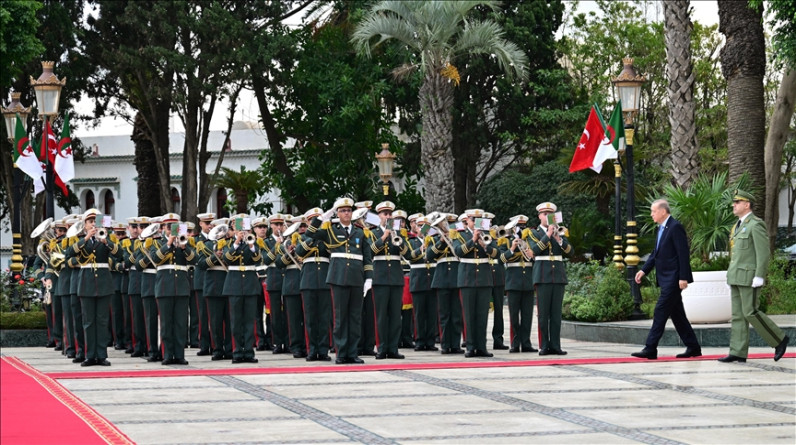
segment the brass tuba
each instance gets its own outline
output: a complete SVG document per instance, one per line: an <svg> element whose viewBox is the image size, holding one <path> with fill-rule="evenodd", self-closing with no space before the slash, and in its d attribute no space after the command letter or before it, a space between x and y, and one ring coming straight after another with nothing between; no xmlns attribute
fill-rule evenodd
<svg viewBox="0 0 796 445"><path fill-rule="evenodd" d="M78 221L78 222L71 226L67 231L66 236L69 238L75 237L80 235L80 234L84 232L84 225L83 221Z"/></svg>
<svg viewBox="0 0 796 445"><path fill-rule="evenodd" d="M283 237L282 247L288 257L301 269L302 267L302 263L296 257L288 248L292 243L291 239L293 234L297 232L301 224L301 220L292 224L280 235Z"/></svg>

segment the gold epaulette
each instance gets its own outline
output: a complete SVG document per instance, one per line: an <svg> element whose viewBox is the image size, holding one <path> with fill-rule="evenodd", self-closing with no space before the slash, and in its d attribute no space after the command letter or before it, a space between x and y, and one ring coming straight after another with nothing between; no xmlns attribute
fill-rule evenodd
<svg viewBox="0 0 796 445"><path fill-rule="evenodd" d="M506 238L497 238L497 242L498 246L499 246L503 245L508 246L508 239Z"/></svg>
<svg viewBox="0 0 796 445"><path fill-rule="evenodd" d="M193 248L195 249L196 247L196 242L194 237L190 237L188 238L189 242L189 245Z"/></svg>
<svg viewBox="0 0 796 445"><path fill-rule="evenodd" d="M427 247L428 245L433 243L433 237L429 235L427 235L424 239L423 241L425 246Z"/></svg>
<svg viewBox="0 0 796 445"><path fill-rule="evenodd" d="M151 238L147 238L144 243L144 248L148 250L150 249L153 243L153 239Z"/></svg>
<svg viewBox="0 0 796 445"><path fill-rule="evenodd" d="M225 247L226 243L226 239L220 239L222 240L218 240L216 246L216 250L221 250Z"/></svg>
<svg viewBox="0 0 796 445"><path fill-rule="evenodd" d="M530 236L532 232L530 228L527 228L523 230L521 234L521 240Z"/></svg>
<svg viewBox="0 0 796 445"><path fill-rule="evenodd" d="M69 244L69 239L67 238L65 238L60 241L60 243L61 249L64 250L68 248Z"/></svg>
<svg viewBox="0 0 796 445"><path fill-rule="evenodd" d="M137 238L133 244L134 249L139 249L141 244L141 240Z"/></svg>
<svg viewBox="0 0 796 445"><path fill-rule="evenodd" d="M266 247L265 242L263 238L257 238L256 242L258 246L261 249L265 249Z"/></svg>
<svg viewBox="0 0 796 445"><path fill-rule="evenodd" d="M110 233L108 236L108 238L111 242L116 243L118 243L118 238L114 233Z"/></svg>
<svg viewBox="0 0 796 445"><path fill-rule="evenodd" d="M129 250L129 248L132 244L131 240L129 238L125 238L127 239L122 240L122 247Z"/></svg>
<svg viewBox="0 0 796 445"><path fill-rule="evenodd" d="M205 243L202 241L200 241L196 243L196 249L197 251L201 251L205 249Z"/></svg>
<svg viewBox="0 0 796 445"><path fill-rule="evenodd" d="M408 238L408 231L404 228L403 228L399 231L401 236L405 238Z"/></svg>
<svg viewBox="0 0 796 445"><path fill-rule="evenodd" d="M372 238L374 237L373 233L369 229L363 228L363 231L366 238Z"/></svg>
<svg viewBox="0 0 796 445"><path fill-rule="evenodd" d="M49 242L49 247L51 252L55 250L58 245L58 241L54 239L51 239Z"/></svg>
<svg viewBox="0 0 796 445"><path fill-rule="evenodd" d="M297 232L294 232L291 237L291 243L294 247L295 246L299 243L301 235Z"/></svg>
<svg viewBox="0 0 796 445"><path fill-rule="evenodd" d="M321 229L327 230L328 229L331 227L331 223L330 221L326 221L321 223Z"/></svg>
<svg viewBox="0 0 796 445"><path fill-rule="evenodd" d="M449 232L449 237L451 241L455 239L460 238L461 236L458 231L459 230L454 229L450 229Z"/></svg>

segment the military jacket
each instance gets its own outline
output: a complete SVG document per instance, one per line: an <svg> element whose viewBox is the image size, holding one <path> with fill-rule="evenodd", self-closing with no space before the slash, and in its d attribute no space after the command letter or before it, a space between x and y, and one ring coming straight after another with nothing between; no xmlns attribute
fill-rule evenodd
<svg viewBox="0 0 796 445"><path fill-rule="evenodd" d="M534 290L533 273L533 261L527 261L519 248L512 253L509 249L514 237L507 239L507 244L499 247L501 252L499 259L505 266L505 289L513 291L530 291Z"/></svg>
<svg viewBox="0 0 796 445"><path fill-rule="evenodd" d="M504 263L500 260L501 246L505 246L506 238L497 238L493 232L492 236L498 251L497 257L488 259L493 273L493 286L498 287L505 287L506 277L506 269Z"/></svg>
<svg viewBox="0 0 796 445"><path fill-rule="evenodd" d="M484 248L478 243L473 240L472 233L468 229L461 232L457 232L457 236L452 240L455 251L460 260L457 281L458 288L467 287L492 287L494 283L493 273L490 261L491 258L497 258L499 254L496 243L494 240Z"/></svg>
<svg viewBox="0 0 796 445"><path fill-rule="evenodd" d="M328 289L328 285L326 279L328 275L329 265L329 253L324 243L316 242L306 234L303 234L296 246L294 253L296 257L301 259L302 263L300 290L311 290Z"/></svg>
<svg viewBox="0 0 796 445"><path fill-rule="evenodd" d="M546 229L541 227L533 229L525 229L529 232L522 232L525 238L527 233L527 241L534 254L534 258L533 279L535 284L567 284L566 270L563 258L572 256L573 250L566 237L561 237L562 241L560 245L554 239L552 240L547 236Z"/></svg>
<svg viewBox="0 0 796 445"><path fill-rule="evenodd" d="M370 233L369 237L373 263L373 285L404 286L404 277L402 261L402 255L405 255L410 249L408 244L405 239L400 246L394 246L391 241L391 236L385 240L380 239L385 231L380 227L375 227Z"/></svg>
<svg viewBox="0 0 796 445"><path fill-rule="evenodd" d="M372 251L366 235L366 230L352 224L350 236L340 223L321 222L320 218L314 218L308 228L307 233L310 237L319 242L324 243L326 248L330 253L330 264L326 283L341 286L362 286L365 280L373 277Z"/></svg>
<svg viewBox="0 0 796 445"><path fill-rule="evenodd" d="M436 266L431 287L434 289L445 289L458 288L458 271L459 261L449 245L438 235L432 237L426 252L426 261L436 261ZM451 231L452 235L456 231Z"/></svg>
<svg viewBox="0 0 796 445"><path fill-rule="evenodd" d="M141 295L141 272L135 264L135 251L140 249L141 240L137 239L124 239L121 243L124 265L128 272L128 286L126 292L131 295Z"/></svg>
<svg viewBox="0 0 796 445"><path fill-rule="evenodd" d="M202 290L204 285L204 279L205 269L197 267L193 267L192 285L192 289L198 290ZM198 265L200 257L198 250L199 243L202 242L203 243L207 241L207 238L204 233L200 233L194 237L194 243L197 247L196 252L194 259L190 264L194 266Z"/></svg>
<svg viewBox="0 0 796 445"><path fill-rule="evenodd" d="M275 262L278 256L283 255L282 246L273 235L264 240L265 247L262 254L262 261L267 267L266 286L269 291L281 291L282 284L284 279L284 270L277 268Z"/></svg>
<svg viewBox="0 0 796 445"><path fill-rule="evenodd" d="M409 282L409 288L410 292L420 292L430 290L432 285L436 267L436 262L432 260L426 260L425 250L422 247L425 241L410 234L407 241L410 248L404 255L404 257L410 265ZM428 243L432 242L431 237L428 237Z"/></svg>
<svg viewBox="0 0 796 445"><path fill-rule="evenodd" d="M228 296L255 296L262 295L262 288L256 272L256 265L262 261L262 257L260 247L256 242L250 247L244 239L236 248L234 244L234 240L230 239L225 245L223 259L228 266L228 270L223 289L223 295Z"/></svg>
<svg viewBox="0 0 796 445"><path fill-rule="evenodd" d="M85 258L82 258L76 247L76 243L82 238L79 237L72 237L68 243L69 247L64 251L66 267L72 271L69 283L69 289L68 294L73 295L77 295L79 285L80 269L83 263L88 264Z"/></svg>
<svg viewBox="0 0 796 445"><path fill-rule="evenodd" d="M764 221L753 214L749 214L743 221L737 229L733 226L730 236L730 262L727 274L727 281L728 285L751 286L754 277L766 278L770 260L769 239Z"/></svg>
<svg viewBox="0 0 796 445"><path fill-rule="evenodd" d="M52 241L50 245L51 248L50 263L45 274L45 278L53 279L53 286L52 291L53 295L61 296L70 294L70 288L72 269L67 265L65 260L60 266L53 266L53 254L57 253L63 255L68 247L69 240L65 237Z"/></svg>
<svg viewBox="0 0 796 445"><path fill-rule="evenodd" d="M149 254L150 247L154 245L160 246L161 239L159 238L149 238L139 244L139 248L136 253L136 267L141 271L141 286L140 288L142 297L155 297L156 268L153 262L156 259Z"/></svg>
<svg viewBox="0 0 796 445"><path fill-rule="evenodd" d="M116 240L114 235L109 235L106 240L107 244L100 242L99 240L82 238L74 245L75 250L79 253L80 257L86 259L85 263L81 263L81 267L79 270L79 283L77 293L78 297L99 297L111 295L115 292L114 284L109 267L109 260L112 255L118 254L120 248Z"/></svg>
<svg viewBox="0 0 796 445"><path fill-rule="evenodd" d="M203 294L212 297L223 296L224 284L226 280L227 272L223 265L222 259L215 253L218 249L222 251L227 241L226 239L216 241L208 240L197 243L197 251L198 257L196 261L198 269L203 271L204 278L202 286Z"/></svg>
<svg viewBox="0 0 796 445"><path fill-rule="evenodd" d="M177 245L176 238L170 247L164 238L159 248L154 242L149 251L152 258L157 268L155 287L155 297L189 296L191 289L191 283L187 266L194 260L195 251L190 238L188 244L183 248Z"/></svg>

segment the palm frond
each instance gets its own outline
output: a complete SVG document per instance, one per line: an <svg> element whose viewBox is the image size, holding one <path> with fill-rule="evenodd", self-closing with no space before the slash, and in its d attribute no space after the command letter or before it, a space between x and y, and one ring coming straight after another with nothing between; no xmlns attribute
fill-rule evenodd
<svg viewBox="0 0 796 445"><path fill-rule="evenodd" d="M523 80L527 79L528 71L528 57L517 45L503 38L505 33L499 24L491 20L468 22L460 34L453 50L455 54L472 53L489 54L494 56L501 68L511 76L515 76Z"/></svg>

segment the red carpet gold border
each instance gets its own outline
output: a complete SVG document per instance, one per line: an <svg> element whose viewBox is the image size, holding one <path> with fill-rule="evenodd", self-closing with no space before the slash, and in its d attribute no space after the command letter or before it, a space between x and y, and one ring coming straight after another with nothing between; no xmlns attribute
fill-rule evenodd
<svg viewBox="0 0 796 445"><path fill-rule="evenodd" d="M23 361L15 357L3 357L2 360L33 379L60 402L74 413L81 419L104 440L109 444L133 444L135 443L122 433L115 426L89 406L57 382L52 378L40 372Z"/></svg>
<svg viewBox="0 0 796 445"><path fill-rule="evenodd" d="M632 363L649 363L678 361L715 360L723 355L707 355L698 358L680 359L673 357L660 357L656 360L647 360L629 357L576 358L568 359L563 358L536 360L498 361L494 360L439 363L387 363L356 365L337 365L290 367L268 367L267 359L252 367L227 367L220 369L170 369L68 372L55 372L46 374L54 379L116 378L165 377L229 375L251 375L350 372L366 372L400 370L466 369L479 368L524 367L572 365L590 365ZM748 359L764 359L771 360L772 354L749 354ZM784 358L796 358L796 353L784 354Z"/></svg>

